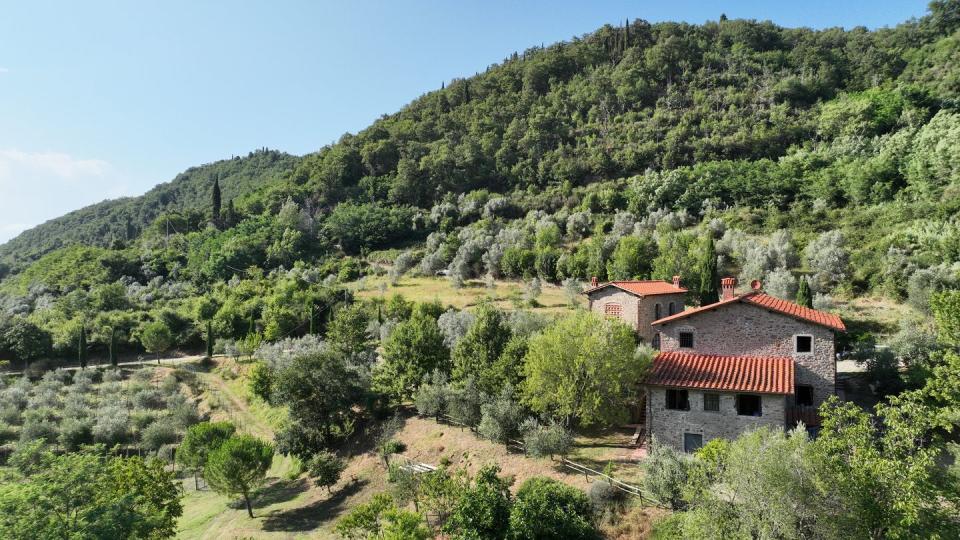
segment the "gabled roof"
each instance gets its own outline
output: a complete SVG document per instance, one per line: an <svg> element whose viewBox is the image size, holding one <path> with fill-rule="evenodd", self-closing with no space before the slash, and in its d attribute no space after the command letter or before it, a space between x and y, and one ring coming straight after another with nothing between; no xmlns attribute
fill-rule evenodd
<svg viewBox="0 0 960 540"><path fill-rule="evenodd" d="M615 281L607 282L583 291L583 293L588 295L596 291L612 286L638 296L646 296L666 294L671 294L686 293L687 289L680 287L674 286L673 283L659 280L633 280L629 281Z"/></svg>
<svg viewBox="0 0 960 540"><path fill-rule="evenodd" d="M689 309L674 315L662 318L651 323L653 325L658 325L689 317L705 311L712 310L725 305L741 302L757 306L775 312L840 331L845 332L846 328L841 318L837 315L809 308L768 295L760 291L753 291L708 305Z"/></svg>
<svg viewBox="0 0 960 540"><path fill-rule="evenodd" d="M777 394L794 394L794 363L792 359L784 357L762 357L707 355L678 351L660 352L654 359L653 368L643 382L647 385L711 390Z"/></svg>

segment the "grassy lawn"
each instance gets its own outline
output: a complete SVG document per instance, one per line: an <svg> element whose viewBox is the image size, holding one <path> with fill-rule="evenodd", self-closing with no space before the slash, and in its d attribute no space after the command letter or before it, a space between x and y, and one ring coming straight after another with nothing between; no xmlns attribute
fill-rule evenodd
<svg viewBox="0 0 960 540"><path fill-rule="evenodd" d="M429 301L437 300L445 306L449 305L461 309L473 307L484 300L490 300L499 307L506 309L514 309L524 307L522 299L526 283L518 281L497 281L495 288L489 290L481 280L470 280L460 289L454 288L448 279L441 277L406 277L400 280L397 285L391 285L387 276L365 278L362 282L354 282L350 286L360 298L374 298L383 295L388 297L397 292L410 300ZM534 311L546 313L562 313L571 309L568 298L561 286L545 283L541 283L541 294L537 300L538 305L530 308ZM585 299L580 297L579 302L585 306Z"/></svg>

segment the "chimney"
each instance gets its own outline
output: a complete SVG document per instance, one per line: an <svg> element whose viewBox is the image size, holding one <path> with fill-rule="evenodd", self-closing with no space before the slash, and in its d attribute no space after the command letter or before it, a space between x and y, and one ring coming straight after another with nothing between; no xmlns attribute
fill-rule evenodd
<svg viewBox="0 0 960 540"><path fill-rule="evenodd" d="M591 287L597 287L598 285L598 279L596 276L592 276L591 279Z"/></svg>
<svg viewBox="0 0 960 540"><path fill-rule="evenodd" d="M731 299L735 296L736 278L732 277L721 278L721 300L726 300Z"/></svg>
<svg viewBox="0 0 960 540"><path fill-rule="evenodd" d="M674 275L672 278L673 286L677 288L680 288L681 284L681 279L679 275Z"/></svg>

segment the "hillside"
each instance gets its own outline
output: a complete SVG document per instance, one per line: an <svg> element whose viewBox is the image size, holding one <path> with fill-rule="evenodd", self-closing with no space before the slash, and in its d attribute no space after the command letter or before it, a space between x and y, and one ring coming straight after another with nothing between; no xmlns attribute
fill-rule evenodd
<svg viewBox="0 0 960 540"><path fill-rule="evenodd" d="M190 168L169 182L161 184L141 196L104 201L69 213L26 231L0 246L0 278L3 274L3 266L16 271L50 251L73 244L79 244L106 247L118 241L123 243L135 240L162 212L181 213L202 209L209 203L209 190L214 179L219 178L225 201L235 199L278 179L293 168L299 158L280 152L267 150L258 150L247 155Z"/></svg>

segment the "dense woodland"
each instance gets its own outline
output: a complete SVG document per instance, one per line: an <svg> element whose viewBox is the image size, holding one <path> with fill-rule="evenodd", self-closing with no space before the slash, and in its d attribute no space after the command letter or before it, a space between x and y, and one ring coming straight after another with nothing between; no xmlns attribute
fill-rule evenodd
<svg viewBox="0 0 960 540"><path fill-rule="evenodd" d="M523 310L506 312L486 303L468 311L396 296L361 301L353 296L367 276L442 275L455 287L495 286L499 279L524 280L526 305L535 305L542 282L561 284L575 298L585 280L683 277L693 304L714 301L720 274L761 280L768 293L822 309L868 295L911 306L899 329L854 326L840 347L865 363L885 402L874 414L888 429L879 431L864 412L832 403L824 434L814 442L800 434L760 433L689 458L656 451L648 476L660 500L677 510L663 535L832 539L860 529L864 538L949 536L957 531L957 472L941 470L956 422L960 285L960 2L932 2L927 16L886 29L787 29L768 22L720 19L699 25L629 21L565 42L517 53L471 78L454 80L362 130L303 158L267 150L191 169L143 196L90 206L30 230L0 248L0 359L35 376L64 363L190 350L257 358L251 388L265 402L288 407L292 420L274 441L277 452L295 456L320 479L338 468L328 454L363 425L412 400L424 416L453 416L493 441L521 437L547 456L569 444L569 429L617 424L651 356L626 327L579 312L555 320ZM461 505L494 501L500 517L531 510L554 496L573 507L570 538L595 535L587 507L604 505L602 493L592 502L553 486L533 485L512 496L495 469L481 476L454 481L469 495L446 495ZM762 488L792 489L773 463L752 463L756 446L775 446L796 457L802 507L836 510L830 520L780 507L762 516L751 512L742 472L765 466ZM23 435L31 401L12 385L1 393L12 447L43 438ZM361 510L392 515L380 524L420 530L395 495ZM274 448L240 439L226 449L261 465ZM248 499L251 487L212 476L225 491ZM866 502L855 494L878 492L890 497ZM706 497L726 489L745 498ZM532 521L521 514L517 535ZM844 452L872 449L854 460Z"/></svg>

